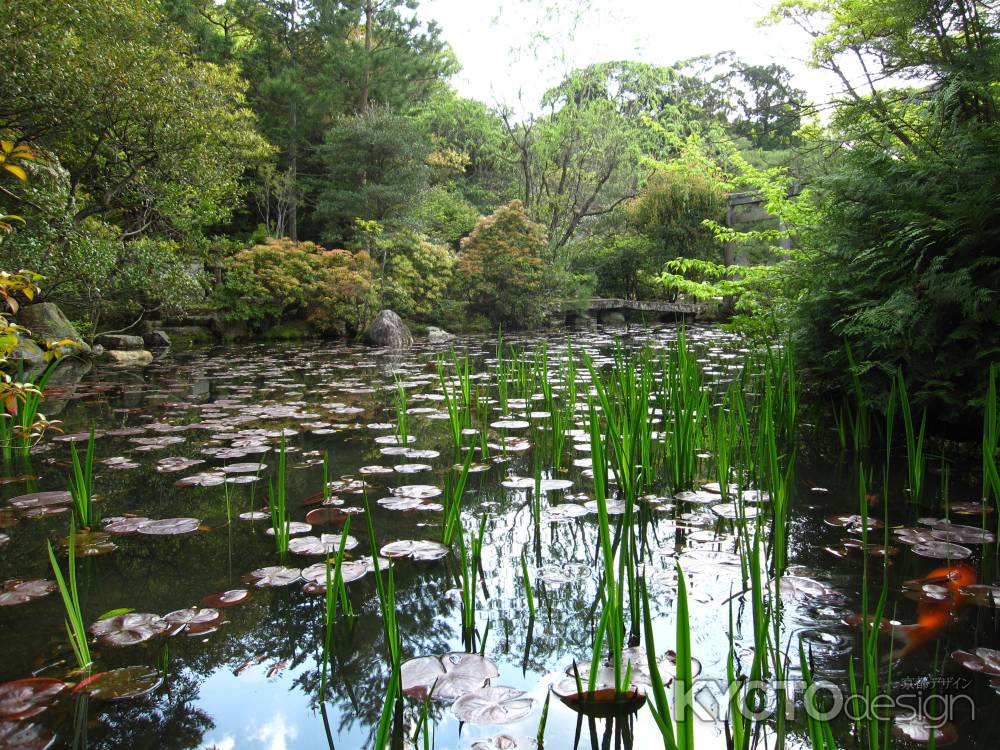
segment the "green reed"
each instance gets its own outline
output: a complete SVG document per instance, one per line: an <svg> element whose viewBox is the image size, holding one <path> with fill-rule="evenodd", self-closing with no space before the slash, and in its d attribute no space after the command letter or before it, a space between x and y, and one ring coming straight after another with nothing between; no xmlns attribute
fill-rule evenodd
<svg viewBox="0 0 1000 750"><path fill-rule="evenodd" d="M849 410L850 423L853 447L856 452L868 446L870 437L870 422L871 408L860 378L859 372L849 345L845 339L845 351L852 383L852 389L854 393L854 408L853 412Z"/></svg>
<svg viewBox="0 0 1000 750"><path fill-rule="evenodd" d="M452 544L456 531L460 531L461 523L461 505L473 457L473 449L468 449L461 470L456 474L450 471L446 481L445 490L443 494L443 503L444 507L441 542L447 546Z"/></svg>
<svg viewBox="0 0 1000 750"><path fill-rule="evenodd" d="M327 503L332 497L332 492L330 486L330 474L329 451L324 449L322 468L322 482L323 486L322 493L324 503Z"/></svg>
<svg viewBox="0 0 1000 750"><path fill-rule="evenodd" d="M855 720L856 731L869 750L877 750L888 745L887 733L889 724L882 726L877 716L872 712L857 710L864 706L872 706L879 689L879 649L878 642L888 597L888 575L883 571L880 595L874 613L870 609L870 556L868 552L869 542L868 483L863 468L858 468L858 501L862 532L862 555L863 559L860 626L861 636L861 682L859 686L853 657L848 664L848 671L850 691L852 697L848 699L849 715L862 717ZM888 544L887 499L884 499L884 527L883 545L887 550Z"/></svg>
<svg viewBox="0 0 1000 750"><path fill-rule="evenodd" d="M451 384L450 379L446 376L443 358L438 358L438 377L448 415L454 450L459 450L462 445L462 430L466 426L463 420L463 411L457 386Z"/></svg>
<svg viewBox="0 0 1000 750"><path fill-rule="evenodd" d="M19 405L17 413L18 426L16 431L20 439L20 446L22 455L27 457L32 446L32 430L39 415L39 410L46 386L61 361L57 358L52 360L36 381L32 382L35 387L27 392L23 402Z"/></svg>
<svg viewBox="0 0 1000 750"><path fill-rule="evenodd" d="M637 582L642 604L647 672L650 678L652 695L647 704L661 735L665 750L694 750L694 718L693 705L686 697L693 684L693 675L690 628L687 588L682 568L678 562L677 569L678 584L676 618L676 632L674 694L684 697L683 703L675 721L672 715L671 702L666 690L664 681L659 669L647 588L643 577Z"/></svg>
<svg viewBox="0 0 1000 750"><path fill-rule="evenodd" d="M814 687L815 683L809 662L806 657L803 641L800 635L799 642L799 654L800 668L806 688L804 698L810 744L811 750L839 750L839 746L834 738L829 719L820 718L826 713L826 708L819 705Z"/></svg>
<svg viewBox="0 0 1000 750"><path fill-rule="evenodd" d="M662 381L660 389L661 406L665 427L663 432L665 460L668 481L675 492L693 487L697 466L697 454L702 445L705 418L708 404L708 395L704 389L702 373L692 352L688 350L685 330L681 327L675 346L661 358Z"/></svg>
<svg viewBox="0 0 1000 750"><path fill-rule="evenodd" d="M997 393L997 377L998 365L992 364L990 370L987 393L984 405L982 452L983 499L989 501L990 495L1000 511L1000 469L998 469L997 452L1000 447L1000 405Z"/></svg>
<svg viewBox="0 0 1000 750"><path fill-rule="evenodd" d="M908 486L911 498L915 502L919 502L922 494L925 472L925 461L924 448L927 411L923 410L919 431L915 427L907 386L901 370L896 371L896 388L899 401L899 408L903 421L908 473Z"/></svg>
<svg viewBox="0 0 1000 750"><path fill-rule="evenodd" d="M525 554L522 550L520 563L521 561L522 578L524 587L525 597L529 611L529 617L532 622L535 618L536 612L534 599L534 595Z"/></svg>
<svg viewBox="0 0 1000 750"><path fill-rule="evenodd" d="M282 436L279 447L276 481L269 482L269 495L268 499L272 528L277 551L281 556L288 552L290 533L286 502L286 441Z"/></svg>
<svg viewBox="0 0 1000 750"><path fill-rule="evenodd" d="M76 574L76 526L71 517L68 541L68 581L64 577L57 561L51 541L47 541L49 559L63 602L65 613L65 625L68 638L79 668L86 669L93 663L89 648L88 636L80 602Z"/></svg>
<svg viewBox="0 0 1000 750"><path fill-rule="evenodd" d="M81 527L95 527L99 519L98 512L93 501L93 469L95 453L95 433L92 425L89 435L83 463L81 461L75 443L71 443L71 458L72 474L69 481L69 488L71 495L74 516Z"/></svg>
<svg viewBox="0 0 1000 750"><path fill-rule="evenodd" d="M400 668L402 660L400 632L397 616L395 579L393 561L389 561L387 575L383 577L379 561L379 553L369 500L366 491L362 496L376 589L382 615L387 657L390 668L390 676L379 721L377 726L375 748L381 750L385 747L395 723L398 732L402 732L402 700Z"/></svg>
<svg viewBox="0 0 1000 750"><path fill-rule="evenodd" d="M394 405L397 419L396 426L396 433L399 439L401 445L406 446L409 441L409 427L407 411L408 405L408 400L406 390L402 382L397 377L394 398Z"/></svg>
<svg viewBox="0 0 1000 750"><path fill-rule="evenodd" d="M339 602L345 615L353 614L341 573L341 568L346 549L346 545L350 524L350 515L347 515L333 566L327 556L325 574L326 574L324 598L325 602L324 619L324 635L322 655L320 698L324 701L327 695L327 672L329 664L329 656L332 644L334 623L336 618L337 608Z"/></svg>
<svg viewBox="0 0 1000 750"><path fill-rule="evenodd" d="M464 532L460 524L458 534L461 584L462 618L462 629L464 638L470 651L474 649L475 645L473 639L475 624L476 603L478 580L478 574L481 564L482 547L487 518L484 513L480 520L476 535L472 536L467 547L465 540Z"/></svg>

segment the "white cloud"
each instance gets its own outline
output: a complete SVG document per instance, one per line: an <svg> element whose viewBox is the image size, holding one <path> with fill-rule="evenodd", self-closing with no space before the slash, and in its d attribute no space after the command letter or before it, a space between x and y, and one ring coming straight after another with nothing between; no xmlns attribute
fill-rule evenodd
<svg viewBox="0 0 1000 750"><path fill-rule="evenodd" d="M298 736L298 730L296 725L286 723L285 715L279 712L250 735L251 740L260 742L268 750L287 750L289 741L294 741Z"/></svg>

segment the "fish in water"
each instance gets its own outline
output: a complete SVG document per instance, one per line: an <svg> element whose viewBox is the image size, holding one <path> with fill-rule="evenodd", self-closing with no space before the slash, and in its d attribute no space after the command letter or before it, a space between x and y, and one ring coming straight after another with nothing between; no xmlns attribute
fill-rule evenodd
<svg viewBox="0 0 1000 750"><path fill-rule="evenodd" d="M977 583L977 571L965 562L934 569L925 577L903 583L904 589L925 592L918 604L917 623L909 625L893 625L890 632L893 637L903 642L903 647L890 654L891 659L901 659L940 636L951 623L954 616L968 601L968 597L961 592L962 588ZM936 596L926 596L931 591Z"/></svg>

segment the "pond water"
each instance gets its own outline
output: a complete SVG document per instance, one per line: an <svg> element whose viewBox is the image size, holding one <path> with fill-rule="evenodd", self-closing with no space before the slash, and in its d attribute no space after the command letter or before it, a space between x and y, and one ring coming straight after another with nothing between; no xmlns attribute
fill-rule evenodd
<svg viewBox="0 0 1000 750"><path fill-rule="evenodd" d="M389 676L379 601L371 571L346 584L354 617L340 615L334 629L328 698L319 700L325 597L305 591L302 579L269 588L247 574L268 566L309 567L325 556L289 554L281 561L267 519L241 520L239 515L266 508L281 436L286 440L288 514L297 523L318 508L361 508L364 499L350 480L365 481L378 548L394 541L441 539L441 498L407 499L412 484L443 488L456 460L438 372L439 355L451 374L450 348L420 345L403 355L318 343L306 345L245 346L169 354L143 370L97 369L73 387L50 393L41 410L62 420L66 436L48 435L29 457L3 469L0 503L0 581L53 579L45 544L68 535L66 504L40 505L35 492L65 490L70 472L70 440L97 430L94 485L102 518L198 519L153 527L119 521L122 532L95 539L78 563L78 584L86 623L118 607L161 616L196 606L217 607L207 627L178 628L128 646L94 643L95 672L138 666L163 673L164 682L143 696L120 700L62 693L35 715L0 722L0 747L183 748L370 748ZM467 539L485 517L473 644L463 626L457 558L395 560L394 573L403 658L477 650L497 666L491 683L525 692L504 724L459 723L448 704L432 704L433 748L533 748L546 694L573 661L589 664L601 567L584 410L569 425L561 471L539 446L552 436L538 382L521 394L513 381L504 412L495 380L496 340L472 338L456 342L455 351L471 356L474 387L489 395L489 454L469 477L461 512ZM792 485L781 637L797 677L799 636L810 650L815 675L844 687L859 631L844 623L861 608L862 581L857 529L833 517L859 512L856 464L840 447L831 419L804 412ZM692 649L704 679L725 681L732 612L736 653L747 666L752 658L752 612L743 590L736 520L727 517L717 487L674 499L664 481L645 502L647 525L643 564L655 619L657 653L673 649L678 559L688 580ZM969 696L950 716L961 748L995 748L1000 701L988 678L950 660L951 652L996 645L995 608L963 599L941 626L894 664L889 679L896 693L928 691ZM0 682L38 676L76 681L59 592L0 607ZM660 735L646 707L625 722L587 721L553 697L545 723L545 747L661 747ZM909 624L933 610L934 580L922 604L903 594L903 584L951 563L920 556L894 534L886 617ZM739 342L715 328L693 326L687 333L714 399L740 371L745 351ZM635 329L598 329L573 333L572 348L605 367L619 335L625 350L672 347L678 329L664 325ZM927 500L919 509L904 497L905 466L892 468L890 522L931 533L941 515L938 463L930 459ZM979 584L998 581L996 545L945 530L933 539L956 541L972 550L969 563ZM545 346L551 363L566 359L566 333L511 338L504 342L531 357ZM947 491L955 501L979 498L978 473L957 464L947 472ZM394 451L397 383L407 392L411 454ZM698 720L697 747L726 747L723 723ZM315 514L309 536L341 533L343 514ZM349 531L359 542L347 560L370 554L364 515L355 514ZM715 479L707 445L699 455L696 488ZM806 746L804 718L796 714L785 746ZM536 617L530 619L522 571L522 554L534 587ZM247 590L222 609L208 597L230 590ZM848 720L833 723L846 748L854 745ZM323 454L329 455L330 502L323 504ZM580 403L588 393L588 372L577 364ZM411 731L422 704L407 702L406 719ZM979 517L956 518L956 523L979 525ZM767 729L758 746L774 746Z"/></svg>

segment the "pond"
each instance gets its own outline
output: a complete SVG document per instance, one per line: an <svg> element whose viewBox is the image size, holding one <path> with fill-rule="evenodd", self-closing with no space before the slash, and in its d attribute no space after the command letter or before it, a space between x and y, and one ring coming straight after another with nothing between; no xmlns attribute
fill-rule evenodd
<svg viewBox="0 0 1000 750"><path fill-rule="evenodd" d="M734 382L752 406L765 400L767 385L743 374L747 350L740 341L712 326L688 326L686 340L704 384L703 419L684 460L667 457L669 399L657 363L678 346L675 325L507 337L499 354L494 338L463 339L452 347L419 345L403 354L327 344L229 347L166 355L144 370L96 369L75 386L50 392L41 411L62 420L65 435L49 434L30 453L5 467L0 483L0 682L34 677L64 680L0 690L0 747L187 748L372 748L391 673L371 545L391 557L401 658L444 657L404 665L404 688L414 697L452 671L466 669L467 679L449 678L446 701L406 697L401 711L408 737L428 710L416 748L533 748L544 713L544 747L661 747L663 740L648 708L612 719L584 717L553 694L579 664L585 681L602 610L601 509L607 507L613 535L623 507L613 472L607 502L596 502L588 398L603 415L586 359L611 383L616 355L622 371L650 382L655 397L643 414L652 446L635 511L639 542L630 570L644 577L656 652L672 675L680 564L686 585L691 651L701 690L695 731L697 747L726 747L726 724L708 716L726 709L727 668L752 677L755 653L753 596L746 578L756 534L767 601L773 598L768 565L774 554L772 487L754 485L735 462L726 474L739 486L722 488L716 466L722 445L710 423ZM799 642L817 678L847 689L851 659L860 653L858 619L865 590L873 613L887 571L885 618L911 627L896 627L897 644L879 632L876 671L895 697L938 695L953 707L937 745L995 748L1000 701L989 674L997 631L991 584L998 579L995 537L974 527L996 525L990 510L979 507L979 466L928 459L922 504L907 498L905 462L860 475L854 455L841 447L835 419L803 405L795 420L795 451L780 451L787 510L787 563L769 649L784 656L786 678L800 680ZM96 431L93 488L101 523L77 541L77 583L86 625L119 608L135 611L92 628L93 682L82 684L67 638L63 602L51 582L48 539L64 572L71 513L65 491L72 472L71 445L83 455L90 427ZM328 676L323 676L326 558L338 548L346 518L357 545L345 551L342 569L350 615L339 612L332 625ZM291 551L278 555L268 504L277 502L282 444ZM462 533L438 554L455 484L468 449L474 454L458 510ZM809 747L807 718L795 693L784 746ZM776 720L754 721L757 747L775 747ZM842 715L831 722L840 747L854 746L852 723ZM463 450L456 453L449 405L460 411L467 397L471 406L458 423ZM898 705L889 733L920 733ZM863 541L858 502L865 495L871 511L869 538ZM886 556L880 521L887 499L891 549ZM679 463L691 467L685 492L670 474ZM635 658L633 683L644 676L645 662ZM471 563L482 523L479 565ZM635 589L624 578L626 609Z"/></svg>

